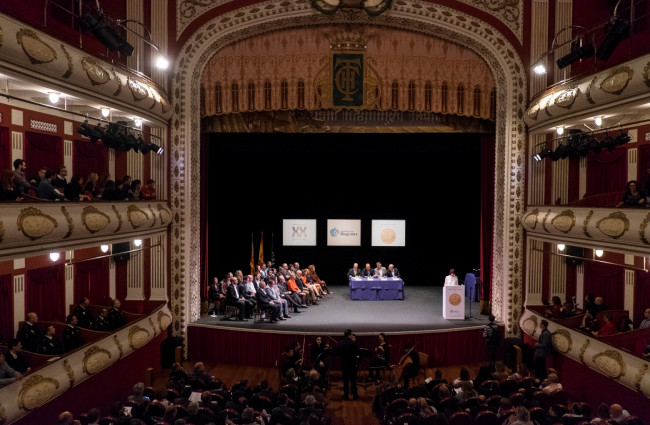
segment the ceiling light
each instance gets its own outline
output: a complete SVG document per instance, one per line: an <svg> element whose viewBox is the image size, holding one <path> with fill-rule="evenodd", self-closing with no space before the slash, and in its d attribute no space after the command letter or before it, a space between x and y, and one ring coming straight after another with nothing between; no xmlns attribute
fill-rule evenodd
<svg viewBox="0 0 650 425"><path fill-rule="evenodd" d="M602 116L601 118L600 116L595 118L595 124L600 127L602 124Z"/></svg>
<svg viewBox="0 0 650 425"><path fill-rule="evenodd" d="M168 69L169 65L169 60L163 55L158 55L155 62L155 67L160 70L164 70Z"/></svg>
<svg viewBox="0 0 650 425"><path fill-rule="evenodd" d="M565 244L558 244L557 247L559 251L564 251L566 247Z"/></svg>
<svg viewBox="0 0 650 425"><path fill-rule="evenodd" d="M106 118L108 117L110 113L110 109L108 108L101 108L101 113L104 118Z"/></svg>
<svg viewBox="0 0 650 425"><path fill-rule="evenodd" d="M142 120L141 120L138 118L137 117L134 121L134 123L135 127L139 127L138 128L142 126Z"/></svg>
<svg viewBox="0 0 650 425"><path fill-rule="evenodd" d="M52 262L56 262L59 259L60 255L58 252L51 252L50 254L49 252L49 257Z"/></svg>
<svg viewBox="0 0 650 425"><path fill-rule="evenodd" d="M562 134L563 136L564 131L564 127L561 126L556 128L556 133L561 136Z"/></svg>
<svg viewBox="0 0 650 425"><path fill-rule="evenodd" d="M134 240L134 244L136 247L140 247L142 244L142 240L138 239L136 239Z"/></svg>
<svg viewBox="0 0 650 425"><path fill-rule="evenodd" d="M602 249L598 249L594 250L595 255L598 257L602 257L604 252L603 251Z"/></svg>
<svg viewBox="0 0 650 425"><path fill-rule="evenodd" d="M50 103L55 104L59 102L60 97L59 93L54 92L50 92L48 96Z"/></svg>
<svg viewBox="0 0 650 425"><path fill-rule="evenodd" d="M109 245L105 244L104 244L100 246L100 250L104 253L108 252L109 248Z"/></svg>

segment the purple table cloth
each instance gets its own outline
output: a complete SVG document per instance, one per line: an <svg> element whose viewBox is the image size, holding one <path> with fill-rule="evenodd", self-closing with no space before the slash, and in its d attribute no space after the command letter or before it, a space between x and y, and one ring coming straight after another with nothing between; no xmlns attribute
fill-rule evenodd
<svg viewBox="0 0 650 425"><path fill-rule="evenodd" d="M404 284L403 280L399 278L388 278L385 280L379 278L373 279L367 279L363 278L358 280L354 279L349 279L350 293L350 299L355 300L403 300L404 298L403 290Z"/></svg>

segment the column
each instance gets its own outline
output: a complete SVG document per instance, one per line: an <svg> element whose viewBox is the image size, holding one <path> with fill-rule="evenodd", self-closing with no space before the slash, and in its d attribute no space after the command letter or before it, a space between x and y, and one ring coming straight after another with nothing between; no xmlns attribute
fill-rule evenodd
<svg viewBox="0 0 650 425"><path fill-rule="evenodd" d="M143 251L141 251L142 245L136 246L132 240L130 243L130 250L140 250L130 253L130 258L127 264L127 291L126 300L144 300L143 281Z"/></svg>
<svg viewBox="0 0 650 425"><path fill-rule="evenodd" d="M26 313L25 310L25 274L20 275L15 275L13 279L14 317L14 336L18 330L18 322L25 320ZM22 269L24 267L24 259L22 259L23 263Z"/></svg>
<svg viewBox="0 0 650 425"><path fill-rule="evenodd" d="M527 278L525 304L528 305L542 305L542 289L543 267L543 242L529 239L527 246Z"/></svg>
<svg viewBox="0 0 650 425"><path fill-rule="evenodd" d="M150 275L151 287L150 300L160 300L167 301L167 245L168 241L166 233L162 233L151 238L151 245L160 245L149 249L150 261Z"/></svg>

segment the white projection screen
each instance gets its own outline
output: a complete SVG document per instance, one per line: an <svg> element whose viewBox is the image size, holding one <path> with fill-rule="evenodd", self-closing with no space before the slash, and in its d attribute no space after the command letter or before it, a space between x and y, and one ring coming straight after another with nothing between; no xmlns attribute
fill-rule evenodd
<svg viewBox="0 0 650 425"><path fill-rule="evenodd" d="M317 246L316 237L316 219L283 219L283 246Z"/></svg>
<svg viewBox="0 0 650 425"><path fill-rule="evenodd" d="M361 220L337 219L327 219L327 246L361 246Z"/></svg>
<svg viewBox="0 0 650 425"><path fill-rule="evenodd" d="M372 246L380 246L405 247L405 220L372 220L372 238L371 236Z"/></svg>

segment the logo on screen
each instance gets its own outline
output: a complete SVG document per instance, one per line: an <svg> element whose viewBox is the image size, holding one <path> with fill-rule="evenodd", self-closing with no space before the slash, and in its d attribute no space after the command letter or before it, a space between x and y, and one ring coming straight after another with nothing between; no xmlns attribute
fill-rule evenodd
<svg viewBox="0 0 650 425"><path fill-rule="evenodd" d="M380 239L386 244L392 244L396 239L396 233L393 229L387 228L380 233Z"/></svg>
<svg viewBox="0 0 650 425"><path fill-rule="evenodd" d="M307 226L292 226L292 238L306 238L307 236Z"/></svg>
<svg viewBox="0 0 650 425"><path fill-rule="evenodd" d="M335 227L330 230L330 234L332 237L336 237L340 234L339 230Z"/></svg>

